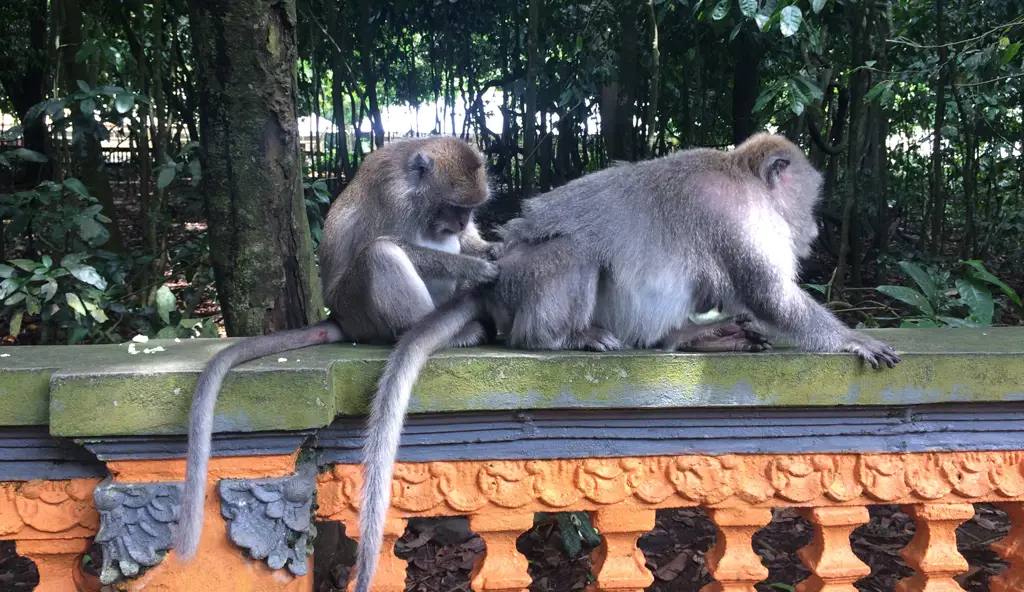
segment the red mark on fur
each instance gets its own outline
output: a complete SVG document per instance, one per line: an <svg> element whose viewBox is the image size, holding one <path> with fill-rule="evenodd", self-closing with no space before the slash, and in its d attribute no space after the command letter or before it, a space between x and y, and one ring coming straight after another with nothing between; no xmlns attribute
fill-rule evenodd
<svg viewBox="0 0 1024 592"><path fill-rule="evenodd" d="M326 342L328 338L328 334L326 330L319 330L317 333L317 338L319 341Z"/></svg>

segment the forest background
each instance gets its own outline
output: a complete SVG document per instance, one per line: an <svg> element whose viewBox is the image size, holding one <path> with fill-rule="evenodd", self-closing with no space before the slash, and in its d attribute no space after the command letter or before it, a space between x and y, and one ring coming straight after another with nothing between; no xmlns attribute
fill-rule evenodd
<svg viewBox="0 0 1024 592"><path fill-rule="evenodd" d="M496 197L480 216L486 227L515 215L522 200L619 160L639 160L698 145L727 149L760 129L781 133L800 144L825 177L820 239L803 267L803 284L852 326L978 326L1021 323L1024 255L1024 15L1020 1L912 0L398 0L392 1L5 0L0 11L0 329L9 344L121 342L139 334L155 337L250 335L306 324L324 316L314 254L326 209L368 153L403 135L455 134L485 151Z"/></svg>

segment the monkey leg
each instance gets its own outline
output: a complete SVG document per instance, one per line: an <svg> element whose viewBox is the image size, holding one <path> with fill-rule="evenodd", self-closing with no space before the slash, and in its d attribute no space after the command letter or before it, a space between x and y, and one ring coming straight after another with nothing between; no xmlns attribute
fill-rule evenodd
<svg viewBox="0 0 1024 592"><path fill-rule="evenodd" d="M753 320L748 314L739 314L728 320L718 321L703 325L689 324L673 331L661 341L661 350L668 351L715 352L735 351L758 352L771 349L771 341L749 327Z"/></svg>
<svg viewBox="0 0 1024 592"><path fill-rule="evenodd" d="M486 326L482 323L478 321L472 321L462 328L458 334L446 345L447 348L470 347L486 343L494 337L493 329Z"/></svg>
<svg viewBox="0 0 1024 592"><path fill-rule="evenodd" d="M354 300L367 302L367 306L359 312L359 319L352 319L353 324L372 324L373 333L392 341L425 316L434 310L433 300L425 283L418 273L404 250L397 244L386 239L380 239L373 242L354 263L357 267L351 275L352 283L347 287L355 296Z"/></svg>
<svg viewBox="0 0 1024 592"><path fill-rule="evenodd" d="M619 349L622 344L607 330L593 324L592 319L597 299L599 267L581 252L579 246L566 237L557 237L531 245L521 244L507 254L496 289L511 312L511 326L508 332L508 344L514 348L553 350L578 349L604 351Z"/></svg>

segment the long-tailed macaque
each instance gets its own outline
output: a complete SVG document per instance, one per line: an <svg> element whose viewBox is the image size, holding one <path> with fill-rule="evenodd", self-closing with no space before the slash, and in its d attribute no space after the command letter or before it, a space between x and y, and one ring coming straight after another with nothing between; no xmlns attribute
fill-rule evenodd
<svg viewBox="0 0 1024 592"><path fill-rule="evenodd" d="M393 467L411 391L428 356L472 323L491 320L511 347L542 350L579 349L607 351L625 347L676 350L723 350L760 351L766 340L748 325L754 319L809 352L852 352L876 368L883 364L892 368L900 359L890 346L849 328L800 288L797 282L798 259L807 255L818 231L812 210L820 197L821 177L797 146L782 137L760 134L728 152L697 148L642 162L615 166L586 176L526 202L521 217L509 221L502 229L504 244L496 283L462 292L417 323L400 338L388 359L370 414L364 452L356 592L368 591L380 550L384 520L389 505ZM688 316L717 307L734 317L701 325L690 322Z"/></svg>
<svg viewBox="0 0 1024 592"><path fill-rule="evenodd" d="M474 209L488 201L490 192L482 154L465 142L449 137L394 141L370 154L351 182L331 205L318 249L320 273L330 318L313 326L245 339L215 354L200 377L191 405L186 474L179 534L175 550L184 561L195 556L201 534L215 402L223 380L230 368L243 362L284 351L345 340L370 344L391 344L411 326L451 296L462 283L465 287L495 280L498 268L485 258L495 245L482 239L473 219ZM487 337L482 323L467 323L443 345L454 347L474 345Z"/></svg>

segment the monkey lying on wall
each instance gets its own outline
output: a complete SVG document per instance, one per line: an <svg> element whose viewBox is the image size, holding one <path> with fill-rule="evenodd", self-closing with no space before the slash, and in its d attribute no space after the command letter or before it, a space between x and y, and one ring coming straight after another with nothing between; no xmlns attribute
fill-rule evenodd
<svg viewBox="0 0 1024 592"><path fill-rule="evenodd" d="M800 288L796 281L798 259L807 255L818 231L812 211L820 197L821 177L797 146L782 137L762 134L752 137L730 152L696 148L649 161L618 165L583 177L525 203L522 216L504 225L497 282L462 292L406 330L389 357L372 406L364 452L356 592L367 592L380 554L385 516L389 505L393 467L411 391L428 356L474 323L493 321L512 347L543 350L580 349L607 351L625 347L712 351L760 351L766 340L748 325L754 318L806 350L820 352L853 352L876 369L881 365L892 367L901 360L889 345L852 330ZM734 317L701 325L688 322L688 316L717 306Z"/></svg>
<svg viewBox="0 0 1024 592"><path fill-rule="evenodd" d="M482 258L495 246L481 237L473 219L474 210L491 196L482 154L462 140L447 137L394 141L368 155L352 181L330 206L318 251L325 298L331 318L309 327L248 338L216 353L200 376L191 407L187 454L186 478L176 552L185 561L194 557L200 541L215 402L225 375L236 364L284 351L347 340L370 344L390 344L415 323L453 295L460 283L470 286L495 280L498 266ZM442 344L450 347L471 346L486 339L484 325L470 321Z"/></svg>

